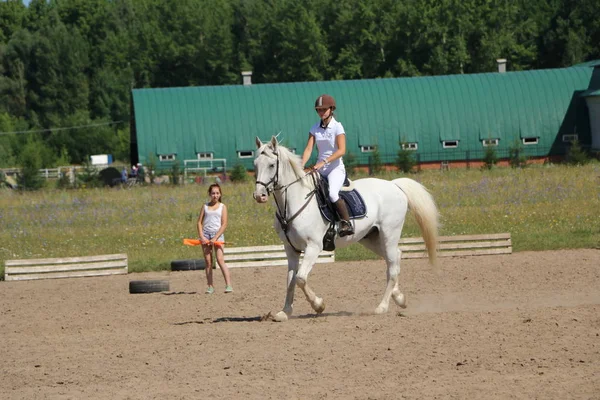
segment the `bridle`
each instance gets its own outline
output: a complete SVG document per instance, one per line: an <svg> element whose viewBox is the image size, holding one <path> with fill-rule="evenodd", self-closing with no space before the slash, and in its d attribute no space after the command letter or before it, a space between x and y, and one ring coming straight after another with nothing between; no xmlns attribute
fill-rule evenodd
<svg viewBox="0 0 600 400"><path fill-rule="evenodd" d="M297 253L302 253L292 243L288 235L289 227L291 223L307 206L316 193L316 187L307 195L305 204L293 215L289 218L286 219L288 203L287 189L294 184L299 182L306 177L314 173L315 171L308 172L308 173L286 185L279 185L279 165L280 161L277 153L273 152L277 161L276 164L276 171L272 178L267 183L257 180L255 181L256 185L261 185L265 187L268 195L275 192L283 192L284 201L283 208L283 212L281 212L281 208L276 196L273 197L277 208L276 217L280 223L288 242ZM263 151L262 155L266 155Z"/></svg>
<svg viewBox="0 0 600 400"><path fill-rule="evenodd" d="M271 179L266 183L263 182L258 180L255 181L255 184L259 184L265 187L266 192L267 190L267 195L269 195L275 191L280 189L278 188L279 172L279 159L278 154L274 152L275 157L277 161L276 164L276 169L275 173ZM260 155L266 155L263 151ZM271 185L272 183L272 187L270 187Z"/></svg>

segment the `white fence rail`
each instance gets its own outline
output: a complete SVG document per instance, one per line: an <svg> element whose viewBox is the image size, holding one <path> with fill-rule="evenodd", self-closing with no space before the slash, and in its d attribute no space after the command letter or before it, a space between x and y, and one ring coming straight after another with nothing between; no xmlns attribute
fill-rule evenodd
<svg viewBox="0 0 600 400"><path fill-rule="evenodd" d="M268 245L266 246L236 247L227 248L225 252L225 261L230 268L251 267L283 266L287 265L287 256L282 245ZM322 251L318 256L316 263L328 263L335 262L335 251Z"/></svg>
<svg viewBox="0 0 600 400"><path fill-rule="evenodd" d="M103 276L128 273L128 260L126 254L112 254L106 255L60 258L9 260L5 261L5 281L20 280L25 280L80 277Z"/></svg>
<svg viewBox="0 0 600 400"><path fill-rule="evenodd" d="M63 174L68 176L70 174L74 172L77 173L81 171L85 170L86 167L82 166L64 166L60 167L54 168L49 168L39 169L39 175L47 179L59 179ZM9 168L5 169L0 169L6 176L11 176L15 177L20 173L21 169L17 168ZM99 171L107 167L107 165L96 165L91 167Z"/></svg>
<svg viewBox="0 0 600 400"><path fill-rule="evenodd" d="M510 254L512 253L512 242L510 233L500 233L496 234L467 235L445 236L439 237L438 248L438 257L463 256ZM404 238L400 240L399 247L402 252L402 259L415 258L423 258L427 257L426 248L422 237L416 238Z"/></svg>

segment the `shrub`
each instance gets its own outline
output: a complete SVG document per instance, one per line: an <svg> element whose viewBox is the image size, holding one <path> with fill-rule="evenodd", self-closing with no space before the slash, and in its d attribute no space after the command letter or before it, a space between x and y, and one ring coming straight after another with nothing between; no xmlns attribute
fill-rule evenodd
<svg viewBox="0 0 600 400"><path fill-rule="evenodd" d="M71 181L70 181L68 173L69 172L64 172L64 171L60 173L60 177L59 178L56 182L56 188L59 189L67 189L72 187Z"/></svg>
<svg viewBox="0 0 600 400"><path fill-rule="evenodd" d="M86 161L84 164L84 168L83 172L77 175L77 181L82 185L87 188L96 187L102 187L104 183L100 177L97 170L91 163Z"/></svg>
<svg viewBox="0 0 600 400"><path fill-rule="evenodd" d="M247 173L246 169L242 164L238 163L233 168L230 174L230 178L232 182L245 182L247 179Z"/></svg>
<svg viewBox="0 0 600 400"><path fill-rule="evenodd" d="M521 143L518 139L513 142L509 149L509 163L512 168L523 168L527 166L527 157L523 153L524 151Z"/></svg>
<svg viewBox="0 0 600 400"><path fill-rule="evenodd" d="M498 160L495 147L489 145L486 149L485 154L483 160L484 164L483 168L489 170L493 168L496 164Z"/></svg>
<svg viewBox="0 0 600 400"><path fill-rule="evenodd" d="M42 166L44 155L46 148L42 142L35 138L28 138L27 142L21 152L19 159L21 170L17 180L20 190L36 190L41 189L44 185L44 180L40 175L39 170Z"/></svg>
<svg viewBox="0 0 600 400"><path fill-rule="evenodd" d="M589 162L589 158L587 154L583 149L577 139L572 142L570 147L567 152L566 159L566 163L573 165L584 165Z"/></svg>
<svg viewBox="0 0 600 400"><path fill-rule="evenodd" d="M138 172L138 180L145 183L146 174L149 179L150 184L154 184L154 179L156 175L158 161L156 155L152 153L149 153L147 159L146 163L145 168Z"/></svg>
<svg viewBox="0 0 600 400"><path fill-rule="evenodd" d="M403 172L406 173L410 172L416 164L416 160L415 160L413 155L414 151L407 149L406 143L400 142L400 148L398 152L398 156L396 160L396 164L398 169Z"/></svg>
<svg viewBox="0 0 600 400"><path fill-rule="evenodd" d="M375 175L381 173L383 169L383 165L381 159L380 153L377 147L375 149L369 159L369 174L371 175Z"/></svg>
<svg viewBox="0 0 600 400"><path fill-rule="evenodd" d="M41 189L44 185L44 181L40 174L39 170L37 167L30 164L25 164L21 170L17 180L20 189L25 190L37 190Z"/></svg>
<svg viewBox="0 0 600 400"><path fill-rule="evenodd" d="M176 160L172 165L171 167L170 174L171 183L174 185L178 185L180 181L180 177L181 173L179 164Z"/></svg>

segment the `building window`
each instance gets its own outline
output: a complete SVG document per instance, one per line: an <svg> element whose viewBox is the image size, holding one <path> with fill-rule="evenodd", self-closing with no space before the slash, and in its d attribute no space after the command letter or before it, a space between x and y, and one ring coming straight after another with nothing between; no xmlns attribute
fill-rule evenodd
<svg viewBox="0 0 600 400"><path fill-rule="evenodd" d="M211 152L198 152L197 155L197 159L200 160L212 160L213 158L213 153Z"/></svg>
<svg viewBox="0 0 600 400"><path fill-rule="evenodd" d="M459 142L457 141L443 141L442 144L443 144L443 148L457 148Z"/></svg>
<svg viewBox="0 0 600 400"><path fill-rule="evenodd" d="M415 152L418 148L418 144L415 142L410 142L408 143L402 143L401 146L402 150L415 150Z"/></svg>
<svg viewBox="0 0 600 400"><path fill-rule="evenodd" d="M162 155L163 154L159 155L159 161L172 161L176 159L176 154L168 154Z"/></svg>
<svg viewBox="0 0 600 400"><path fill-rule="evenodd" d="M244 151L237 151L238 158L250 158L254 156L254 151L250 150L246 150Z"/></svg>
<svg viewBox="0 0 600 400"><path fill-rule="evenodd" d="M578 134L564 134L562 137L562 141L570 143L578 140Z"/></svg>
<svg viewBox="0 0 600 400"><path fill-rule="evenodd" d="M361 152L364 153L374 152L377 148L377 146L375 145L361 145L360 148Z"/></svg>
<svg viewBox="0 0 600 400"><path fill-rule="evenodd" d="M525 145L533 145L538 144L538 137L525 137L523 138L522 139L522 143Z"/></svg>
<svg viewBox="0 0 600 400"><path fill-rule="evenodd" d="M483 140L482 141L483 147L485 147L498 146L499 142L499 139L485 139Z"/></svg>

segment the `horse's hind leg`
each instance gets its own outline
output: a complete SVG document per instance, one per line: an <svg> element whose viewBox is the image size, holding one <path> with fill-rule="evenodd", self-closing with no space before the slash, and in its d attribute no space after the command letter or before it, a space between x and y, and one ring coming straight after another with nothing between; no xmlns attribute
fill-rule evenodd
<svg viewBox="0 0 600 400"><path fill-rule="evenodd" d="M404 295L400 290L397 275L396 277L396 281L394 287L392 291L392 297L396 304L401 307L406 309L406 299ZM400 263L401 257L401 252L402 251L398 250L398 264ZM398 272L400 270L399 266L398 268Z"/></svg>
<svg viewBox="0 0 600 400"><path fill-rule="evenodd" d="M311 289L307 283L308 276L317 258L321 248L314 246L307 246L304 255L303 260L296 276L296 283L303 291L307 300L311 305L312 308L319 314L323 312L325 308L325 304L322 298L316 296L315 292Z"/></svg>
<svg viewBox="0 0 600 400"><path fill-rule="evenodd" d="M387 284L381 301L374 312L377 314L382 314L388 312L390 299L393 298L397 305L404 308L406 304L405 296L400 292L398 281L398 277L400 270L400 252L397 246L397 240L391 240L392 245L383 245L380 233L377 233L377 235L361 240L360 243L377 254L384 257L387 265Z"/></svg>
<svg viewBox="0 0 600 400"><path fill-rule="evenodd" d="M398 277L400 270L399 257L399 251L396 244L394 248L386 250L387 278L387 284L381 301L375 310L375 314L382 314L387 312L389 308L389 303L392 296L397 304L401 306L405 306L404 296L400 291L398 287Z"/></svg>

